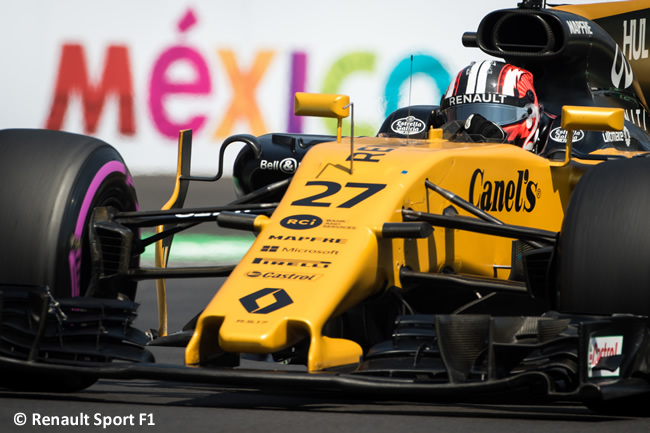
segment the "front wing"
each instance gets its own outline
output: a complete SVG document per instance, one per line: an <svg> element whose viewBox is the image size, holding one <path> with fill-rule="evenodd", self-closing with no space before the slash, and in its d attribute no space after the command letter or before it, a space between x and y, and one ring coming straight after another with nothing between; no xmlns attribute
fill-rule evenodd
<svg viewBox="0 0 650 433"><path fill-rule="evenodd" d="M80 298L53 301L46 288L36 287L29 289L3 286L1 291L0 342L0 385L24 389L45 389L52 378L75 377L87 384L98 378L124 380L139 379L186 382L265 389L300 390L315 392L339 392L402 400L476 398L521 392L547 400L602 401L650 393L649 366L650 342L647 318L629 315L609 316L575 316L550 314L540 317L493 317L485 315L426 315L404 316L397 319L392 339L373 347L356 365L334 371L308 373L280 363L244 360L238 367L192 367L154 363L140 332L131 327L137 303Z"/></svg>

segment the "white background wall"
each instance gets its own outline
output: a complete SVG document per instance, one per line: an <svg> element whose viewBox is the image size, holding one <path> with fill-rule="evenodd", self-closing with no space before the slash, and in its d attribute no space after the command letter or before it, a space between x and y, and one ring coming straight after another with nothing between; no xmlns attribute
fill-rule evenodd
<svg viewBox="0 0 650 433"><path fill-rule="evenodd" d="M340 81L336 92L349 94L355 104L355 124L366 124L376 130L383 119L386 107L385 90L387 79L401 61L413 55L424 55L437 60L451 77L470 61L486 58L479 50L462 48L461 37L465 31L476 31L481 18L492 10L514 7L519 0L392 1L382 0L273 1L171 0L113 0L104 2L81 0L22 0L3 3L0 19L0 55L3 60L0 75L0 128L26 127L35 128L45 127L52 107L63 46L73 44L83 46L90 83L99 84L108 45L125 46L129 56L133 94L135 133L126 135L119 132L117 98L109 97L105 103L95 135L117 147L134 174L171 173L175 170L175 139L165 136L152 119L151 94L153 69L163 53L176 46L184 46L196 52L207 66L211 90L198 94L170 95L162 104L165 117L181 125L194 116L205 116L204 125L195 132L193 165L195 174L212 174L216 169L217 152L224 137L214 136L234 100L241 102L243 98L233 88L229 70L218 50L233 52L238 70L248 72L259 54L264 51L273 52L271 60L255 87L253 104L258 107L266 133L287 131L290 103L291 61L293 53L300 52L307 57L305 91L319 92L324 90L327 75L339 59L350 53L362 53L374 62L366 69L352 72L342 66L337 69ZM429 75L415 74L409 99L414 104L434 104L439 102L441 87ZM79 96L70 99L61 129L84 133L83 106ZM196 70L180 62L167 71L166 80L177 83L197 81ZM323 119L304 119L304 132L328 132ZM243 118L231 126L230 133L250 133L250 119ZM178 23L190 10L197 22L183 32L179 30ZM400 105L405 105L409 100L408 86L402 85ZM580 0L571 3L589 3Z"/></svg>

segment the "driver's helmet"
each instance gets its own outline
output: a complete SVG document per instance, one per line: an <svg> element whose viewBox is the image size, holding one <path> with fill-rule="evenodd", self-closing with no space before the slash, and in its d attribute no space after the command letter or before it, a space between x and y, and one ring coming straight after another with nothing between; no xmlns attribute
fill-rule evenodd
<svg viewBox="0 0 650 433"><path fill-rule="evenodd" d="M533 150L537 138L540 114L539 104L533 85L533 75L525 69L498 61L473 62L460 71L447 90L441 101L441 112L446 122L455 121L465 121L471 114L479 114L500 126L506 133L507 141L528 150Z"/></svg>

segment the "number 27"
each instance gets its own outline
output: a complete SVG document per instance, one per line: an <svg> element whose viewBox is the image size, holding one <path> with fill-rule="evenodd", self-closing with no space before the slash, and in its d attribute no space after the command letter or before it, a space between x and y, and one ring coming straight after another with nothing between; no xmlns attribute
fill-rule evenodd
<svg viewBox="0 0 650 433"><path fill-rule="evenodd" d="M333 203L324 201L317 201L334 195L339 192L342 188L341 184L335 182L325 181L310 181L305 184L307 186L322 186L327 187L325 191L290 203L295 206L328 207ZM349 200L337 206L337 208L350 208L380 191L387 186L384 184L360 183L352 182L345 183L345 188L363 188L363 191Z"/></svg>

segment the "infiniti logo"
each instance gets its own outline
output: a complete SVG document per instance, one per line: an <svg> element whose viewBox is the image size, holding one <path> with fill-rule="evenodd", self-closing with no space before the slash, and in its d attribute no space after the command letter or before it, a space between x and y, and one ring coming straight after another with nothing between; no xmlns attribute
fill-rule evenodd
<svg viewBox="0 0 650 433"><path fill-rule="evenodd" d="M628 88L632 84L633 80L633 76L632 69L630 65L624 55L619 49L618 45L616 45L616 51L613 62L611 72L611 80L614 87L619 88ZM617 63L620 63L620 65L617 69Z"/></svg>

